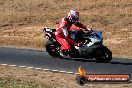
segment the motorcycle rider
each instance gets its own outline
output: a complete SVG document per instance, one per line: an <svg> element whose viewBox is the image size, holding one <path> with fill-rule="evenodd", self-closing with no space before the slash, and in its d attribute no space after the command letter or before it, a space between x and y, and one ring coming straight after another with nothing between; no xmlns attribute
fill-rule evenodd
<svg viewBox="0 0 132 88"><path fill-rule="evenodd" d="M64 52L70 50L71 50L71 48L70 44L72 44L76 46L82 46L82 43L77 43L73 40L70 38L70 34L69 31L73 23L76 27L82 28L86 30L90 30L90 28L86 28L88 27L84 25L77 21L79 21L79 12L76 10L70 10L67 16L62 18L60 21L55 33L56 39L61 45L61 49L60 54L62 56L64 56Z"/></svg>

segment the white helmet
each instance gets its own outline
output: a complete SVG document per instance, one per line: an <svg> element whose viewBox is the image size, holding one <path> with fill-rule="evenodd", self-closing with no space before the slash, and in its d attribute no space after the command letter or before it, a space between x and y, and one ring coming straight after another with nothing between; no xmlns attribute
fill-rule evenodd
<svg viewBox="0 0 132 88"><path fill-rule="evenodd" d="M76 10L71 10L71 12L70 10L68 14L69 20L72 24L73 23L74 23L79 20L79 12Z"/></svg>

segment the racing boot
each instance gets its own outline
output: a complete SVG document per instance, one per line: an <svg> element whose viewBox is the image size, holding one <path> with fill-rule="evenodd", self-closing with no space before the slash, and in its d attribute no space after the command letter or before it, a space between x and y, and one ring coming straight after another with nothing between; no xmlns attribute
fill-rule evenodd
<svg viewBox="0 0 132 88"><path fill-rule="evenodd" d="M63 57L68 55L68 50L60 50L59 53L60 56Z"/></svg>
<svg viewBox="0 0 132 88"><path fill-rule="evenodd" d="M62 51L61 49L59 52L59 54L62 58L63 57L65 56Z"/></svg>

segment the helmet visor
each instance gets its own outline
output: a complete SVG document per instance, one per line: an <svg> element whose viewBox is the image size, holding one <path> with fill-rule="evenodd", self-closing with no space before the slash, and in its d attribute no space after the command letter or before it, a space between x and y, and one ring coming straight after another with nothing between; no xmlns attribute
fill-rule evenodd
<svg viewBox="0 0 132 88"><path fill-rule="evenodd" d="M68 20L73 23L74 23L78 21L79 21L79 20L78 16L76 19L76 17L72 17Z"/></svg>

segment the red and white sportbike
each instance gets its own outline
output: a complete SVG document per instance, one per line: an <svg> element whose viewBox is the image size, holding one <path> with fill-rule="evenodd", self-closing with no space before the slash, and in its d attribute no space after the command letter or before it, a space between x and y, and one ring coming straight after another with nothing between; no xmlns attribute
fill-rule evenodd
<svg viewBox="0 0 132 88"><path fill-rule="evenodd" d="M82 29L78 30L71 30L70 32L70 36L74 41L79 43L80 42L84 43L82 44L84 45L80 47L78 46L71 45L72 49L70 51L64 52L64 55L69 56L71 57L69 58L79 58L92 59L96 59L97 62L101 62L106 63L112 60L112 52L105 46L103 44L102 32L100 31L92 30L92 32L86 32L82 31ZM46 43L46 50L49 54L50 55L53 57L57 57L62 58L59 53L60 52L60 48L61 46L58 41L57 41L55 36L54 33L57 30L55 29L47 28L43 28L43 33L44 31L45 37L49 40Z"/></svg>

